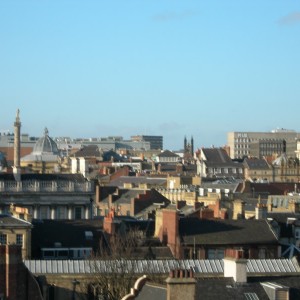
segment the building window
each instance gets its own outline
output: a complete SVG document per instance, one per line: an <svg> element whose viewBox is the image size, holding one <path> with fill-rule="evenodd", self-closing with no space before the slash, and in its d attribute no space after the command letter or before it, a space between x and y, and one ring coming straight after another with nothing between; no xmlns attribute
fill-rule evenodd
<svg viewBox="0 0 300 300"><path fill-rule="evenodd" d="M82 211L81 207L75 207L75 219L82 219Z"/></svg>
<svg viewBox="0 0 300 300"><path fill-rule="evenodd" d="M40 219L48 219L48 207L46 206L41 206L40 209Z"/></svg>
<svg viewBox="0 0 300 300"><path fill-rule="evenodd" d="M23 248L23 234L17 234L16 237L16 244L22 246Z"/></svg>
<svg viewBox="0 0 300 300"><path fill-rule="evenodd" d="M225 250L223 249L208 249L207 256L208 259L223 259L225 255Z"/></svg>
<svg viewBox="0 0 300 300"><path fill-rule="evenodd" d="M66 214L65 207L59 206L57 208L57 219L66 219Z"/></svg>
<svg viewBox="0 0 300 300"><path fill-rule="evenodd" d="M259 248L258 254L258 258L261 259L265 259L266 257L266 249L262 248Z"/></svg>
<svg viewBox="0 0 300 300"><path fill-rule="evenodd" d="M0 234L0 245L6 245L7 243L7 235L5 234Z"/></svg>

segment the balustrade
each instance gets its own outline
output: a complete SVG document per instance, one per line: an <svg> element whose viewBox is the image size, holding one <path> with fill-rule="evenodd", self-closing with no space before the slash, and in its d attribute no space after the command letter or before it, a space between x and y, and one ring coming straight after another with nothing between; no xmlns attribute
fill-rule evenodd
<svg viewBox="0 0 300 300"><path fill-rule="evenodd" d="M19 182L13 181L0 181L0 192L59 192L92 192L92 182L83 182L61 181L32 181L23 181Z"/></svg>

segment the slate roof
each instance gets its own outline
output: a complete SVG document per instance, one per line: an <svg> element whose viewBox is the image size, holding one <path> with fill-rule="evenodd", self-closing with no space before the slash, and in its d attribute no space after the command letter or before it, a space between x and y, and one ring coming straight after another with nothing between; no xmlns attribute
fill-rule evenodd
<svg viewBox="0 0 300 300"><path fill-rule="evenodd" d="M244 165L250 169L257 170L262 170L269 169L271 168L265 159L251 158L245 158L244 163Z"/></svg>
<svg viewBox="0 0 300 300"><path fill-rule="evenodd" d="M196 295L195 299L216 300L216 299L229 300L256 300L270 300L270 299L261 283L265 283L270 282L284 286L290 287L290 300L296 300L300 299L300 283L299 276L280 277L248 277L247 283L239 284L235 283L232 278L203 278L197 280L196 285ZM135 299L140 300L154 299L159 300L167 300L167 292L166 285L152 285L150 280L142 289Z"/></svg>
<svg viewBox="0 0 300 300"><path fill-rule="evenodd" d="M104 152L102 156L103 157L103 161L106 162L110 162L112 157L113 157L114 162L123 162L128 160L124 157L120 155L114 151L113 150L109 150L109 151Z"/></svg>
<svg viewBox="0 0 300 300"><path fill-rule="evenodd" d="M210 279L197 280L196 291L197 299L216 300L216 299L229 300L243 300L250 299L269 300L269 298L262 287L259 282L249 282L242 284L236 284L232 278L208 278ZM254 294L259 298L246 298L246 294Z"/></svg>
<svg viewBox="0 0 300 300"><path fill-rule="evenodd" d="M205 157L204 162L206 166L212 168L216 167L231 168L242 168L244 167L242 163L233 161L231 159L225 150L221 148L204 148L202 149L201 149ZM240 174L236 174L235 176L239 175Z"/></svg>
<svg viewBox="0 0 300 300"><path fill-rule="evenodd" d="M114 205L121 204L129 204L131 203L131 199L136 197L140 194L144 192L143 190L129 189L119 189L118 192L120 194L116 195L118 196L114 195L114 199L113 203ZM106 195L108 196L100 201L103 203L108 203L109 199L109 195Z"/></svg>
<svg viewBox="0 0 300 300"><path fill-rule="evenodd" d="M221 148L201 148L202 151L205 156L207 162L214 162L218 164L223 163L221 164L232 163L232 161L225 150Z"/></svg>
<svg viewBox="0 0 300 300"><path fill-rule="evenodd" d="M287 192L293 192L295 189L295 183L288 183L276 182L274 183L250 183L248 187L246 184L247 190L244 191L247 192L252 192L253 187L254 188L256 195L260 194L279 195L283 195ZM300 189L300 184L297 184L297 190Z"/></svg>
<svg viewBox="0 0 300 300"><path fill-rule="evenodd" d="M179 155L178 155L173 152L169 150L166 150L161 153L156 156L160 157L179 157Z"/></svg>
<svg viewBox="0 0 300 300"><path fill-rule="evenodd" d="M278 241L266 220L207 220L195 218L182 218L179 222L179 230L183 243L190 244L196 243L202 245L234 245L249 244L256 245L263 244L274 245L278 244Z"/></svg>
<svg viewBox="0 0 300 300"><path fill-rule="evenodd" d="M0 214L0 228L13 227L22 227L20 228L27 227L31 227L32 225L31 223L22 219L11 216L13 215L7 214Z"/></svg>
<svg viewBox="0 0 300 300"><path fill-rule="evenodd" d="M167 291L165 286L162 286L154 285L150 283L146 283L135 299L138 300L154 300L152 299L159 300L166 300L167 298Z"/></svg>
<svg viewBox="0 0 300 300"><path fill-rule="evenodd" d="M286 224L288 218L293 218L300 219L300 213L286 212L268 212L267 215L268 218L271 218L277 221L277 222Z"/></svg>
<svg viewBox="0 0 300 300"><path fill-rule="evenodd" d="M142 214L142 212L148 211L150 207L152 207L154 203L165 203L166 205L170 203L170 201L165 197L157 191L155 189L147 190L145 196L145 192L144 190L132 189L119 189L118 191L119 195L113 195L114 199L113 204L115 206L125 204L131 204L131 200L140 196L138 195L143 195L145 201L136 202L136 214L138 215ZM106 198L102 198L101 203L105 203L104 204L109 202L109 194L106 194ZM157 208L157 206L154 207Z"/></svg>
<svg viewBox="0 0 300 300"><path fill-rule="evenodd" d="M238 187L241 183L241 180L230 178L222 178L224 179L220 179L212 181L203 181L201 184L201 188L211 188L215 190L216 189L228 189L231 191L236 191Z"/></svg>
<svg viewBox="0 0 300 300"><path fill-rule="evenodd" d="M89 146L85 146L73 154L74 157L102 157L102 155L100 151L98 146L96 145L87 145Z"/></svg>

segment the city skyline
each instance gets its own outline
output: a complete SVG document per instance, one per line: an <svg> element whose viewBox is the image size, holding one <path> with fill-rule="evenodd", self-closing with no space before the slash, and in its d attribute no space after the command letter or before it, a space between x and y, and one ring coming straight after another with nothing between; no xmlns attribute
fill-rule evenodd
<svg viewBox="0 0 300 300"><path fill-rule="evenodd" d="M0 94L2 103L0 129L12 132L16 111L20 108L21 132L37 137L42 136L45 127L49 128L49 135L53 137L63 136L88 138L110 136L163 135L165 149L176 150L182 149L184 136L195 139L195 148L226 145L228 131L250 131L267 132L277 128L291 129L300 132L297 107L300 97L300 63L299 59L300 47L300 4L293 1L253 1L249 2L229 1L223 3L192 1L113 1L109 2L83 1L31 1L1 1L0 6L1 65L0 72L1 87Z"/></svg>

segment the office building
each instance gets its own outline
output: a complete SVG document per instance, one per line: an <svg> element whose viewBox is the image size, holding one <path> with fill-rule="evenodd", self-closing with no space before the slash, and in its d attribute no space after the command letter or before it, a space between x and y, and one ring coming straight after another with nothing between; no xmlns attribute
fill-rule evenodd
<svg viewBox="0 0 300 300"><path fill-rule="evenodd" d="M162 150L163 148L163 137L161 136L143 135L137 135L135 136L131 136L131 140L134 142L142 142L142 141L146 142L150 142L150 149L158 149Z"/></svg>
<svg viewBox="0 0 300 300"><path fill-rule="evenodd" d="M227 138L227 144L230 149L230 157L233 159L242 158L246 156L250 157L255 157L260 158L270 156L278 156L282 154L286 149L286 155L289 157L295 157L295 152L297 148L297 140L300 136L300 134L293 130L277 129L270 132L229 132Z"/></svg>

